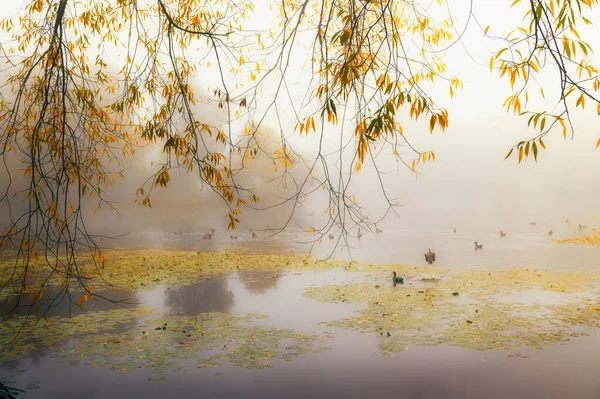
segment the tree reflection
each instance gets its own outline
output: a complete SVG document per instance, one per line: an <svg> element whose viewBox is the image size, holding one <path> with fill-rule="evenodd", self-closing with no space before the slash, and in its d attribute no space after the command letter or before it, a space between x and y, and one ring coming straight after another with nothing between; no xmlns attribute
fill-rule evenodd
<svg viewBox="0 0 600 399"><path fill-rule="evenodd" d="M12 378L21 373L25 371L28 367L32 365L36 367L40 367L41 361L51 355L53 352L45 348L38 348L30 351L26 356L22 358L17 360L9 361L1 365L0 370L5 370L9 372L9 376Z"/></svg>
<svg viewBox="0 0 600 399"><path fill-rule="evenodd" d="M172 288L166 291L165 304L172 313L181 313L187 315L196 315L207 312L219 312L228 313L234 304L234 298L233 293L229 290L226 279L209 279L190 286Z"/></svg>
<svg viewBox="0 0 600 399"><path fill-rule="evenodd" d="M239 277L245 288L249 292L253 294L262 294L269 290L277 287L278 281L281 276L282 276L282 272L266 272L248 271L239 273Z"/></svg>

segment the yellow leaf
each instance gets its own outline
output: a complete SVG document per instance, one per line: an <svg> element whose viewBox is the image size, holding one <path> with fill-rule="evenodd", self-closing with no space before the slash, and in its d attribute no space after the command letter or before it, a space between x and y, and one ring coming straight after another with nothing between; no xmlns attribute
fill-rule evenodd
<svg viewBox="0 0 600 399"><path fill-rule="evenodd" d="M583 93L582 93L576 102L576 107L580 105L580 103L583 110L585 106L585 98Z"/></svg>
<svg viewBox="0 0 600 399"><path fill-rule="evenodd" d="M519 149L519 152L518 163L521 163L523 156L523 148L522 145Z"/></svg>
<svg viewBox="0 0 600 399"><path fill-rule="evenodd" d="M487 33L490 28L489 24L484 30L484 35L487 35Z"/></svg>
<svg viewBox="0 0 600 399"><path fill-rule="evenodd" d="M546 149L546 147L544 143L540 137L539 142L541 147L545 149Z"/></svg>
<svg viewBox="0 0 600 399"><path fill-rule="evenodd" d="M595 148L597 149L600 145L600 139L598 139L597 143Z"/></svg>
<svg viewBox="0 0 600 399"><path fill-rule="evenodd" d="M535 72L539 72L539 70L536 64L534 63L536 62L530 62L530 64L529 64L531 67Z"/></svg>

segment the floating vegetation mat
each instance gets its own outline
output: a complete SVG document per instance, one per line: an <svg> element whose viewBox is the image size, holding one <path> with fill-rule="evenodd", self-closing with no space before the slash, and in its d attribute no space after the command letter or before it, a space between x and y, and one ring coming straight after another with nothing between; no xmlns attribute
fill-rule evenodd
<svg viewBox="0 0 600 399"><path fill-rule="evenodd" d="M291 330L248 325L251 321L264 316L248 315L244 317L219 313L205 313L198 316L173 316L146 320L139 325L123 332L84 336L54 356L67 359L73 364L95 365L112 370L122 371L141 368L150 368L155 372L181 369L180 360L191 359L197 361L197 367L208 367L231 366L257 369L270 367L272 360L290 360L307 353L315 353L327 349L316 345L321 341L316 335L299 334Z"/></svg>
<svg viewBox="0 0 600 399"><path fill-rule="evenodd" d="M559 239L555 240L555 242L567 244L581 244L596 245L600 245L600 234L592 234L594 235L589 235L576 237L567 239ZM594 230L598 230L595 227Z"/></svg>
<svg viewBox="0 0 600 399"><path fill-rule="evenodd" d="M257 315L238 316L219 313L206 313L196 316L147 317L153 312L149 309L122 310L91 312L70 318L56 317L23 323L23 319L13 319L0 323L0 364L25 357L33 350L45 349L55 353L50 356L63 359L73 365L93 365L120 371L142 368L150 368L155 372L181 369L180 360L196 358L198 367L212 367L229 365L246 368L268 368L273 360L290 360L307 353L315 353L327 349L316 345L321 342L319 336L300 334L290 330L250 325L252 321L262 317Z"/></svg>
<svg viewBox="0 0 600 399"><path fill-rule="evenodd" d="M500 350L527 346L541 349L544 345L559 341L567 341L572 336L581 335L585 327L600 327L600 293L597 289L598 276L582 273L556 273L534 270L518 270L514 271L468 271L448 274L429 284L422 284L423 280L419 275L405 276L406 284L393 287L389 284L356 284L310 287L303 293L306 297L325 302L359 302L367 305L357 316L322 324L330 326L347 328L379 337L379 350L385 354L397 353L413 345L435 345L446 344L481 350ZM538 296L539 300L523 302L517 299Z"/></svg>
<svg viewBox="0 0 600 399"><path fill-rule="evenodd" d="M27 319L23 317L13 318L0 322L0 364L25 357L33 350L54 350L67 341L70 337L81 336L88 334L95 334L105 331L113 330L131 323L137 318L146 316L150 313L150 309L139 308L134 310L122 309L100 312L88 312L70 318L60 317L52 317L39 319L33 316Z"/></svg>
<svg viewBox="0 0 600 399"><path fill-rule="evenodd" d="M307 256L285 255L244 255L236 253L220 253L181 251L107 251L104 256L104 268L97 269L89 257L81 256L78 272L92 292L108 288L121 291L130 291L149 288L159 285L186 285L223 274L240 271L275 271L287 269L292 270L326 270L342 267L352 271L381 270L380 266L338 261L321 261ZM62 288L66 283L60 273L56 273L41 259L33 259L28 269L28 280L24 293L38 293L43 285L43 291ZM0 287L5 287L0 292L0 300L7 300L23 289L20 283L24 268L20 265L15 266L14 259L1 259L0 264ZM77 285L71 282L70 287Z"/></svg>

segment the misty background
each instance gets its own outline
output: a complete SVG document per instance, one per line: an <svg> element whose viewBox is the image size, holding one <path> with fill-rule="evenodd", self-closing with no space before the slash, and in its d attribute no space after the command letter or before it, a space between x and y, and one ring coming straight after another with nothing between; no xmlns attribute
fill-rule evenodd
<svg viewBox="0 0 600 399"><path fill-rule="evenodd" d="M503 110L502 104L511 91L508 83L489 71L489 56L503 45L482 35L482 30L472 18L460 42L446 49L447 76L458 75L465 87L450 100L445 82L427 88L428 94L449 111L449 127L444 134L437 130L430 136L427 121L400 120L412 144L424 151L435 151L437 161L419 166L418 181L407 167L398 165L391 154L383 155L377 160L388 195L403 205L378 225L384 230L445 231L453 229L523 231L531 220L550 227L570 218L571 223L599 224L598 201L600 186L596 172L600 163L600 153L594 150L600 131L594 109L572 109L575 132L574 139L563 140L559 128L544 138L548 150L540 150L537 163L531 158L518 166L515 157L503 161L511 146L536 134L526 126L526 117L518 117ZM172 234L176 231L203 233L214 227L222 237L228 237L225 205L215 194L201 184L196 174L172 171L169 189L155 188L150 210L134 203L136 189L155 171L149 164L159 156L158 148L147 147L136 150L136 155L125 160L121 167L126 177L107 190L106 197L118 203L119 215L105 208L86 221L93 233L113 235L129 233L162 232ZM282 227L291 218L288 231L298 232L302 229L323 226L327 217L327 196L319 189L300 203L291 216L292 203L260 212L245 208L239 231ZM272 160L264 157L251 161L237 180L254 188L262 201L259 205L265 208L294 193L293 184L285 187L267 182L274 174ZM491 32L501 37L517 24L524 12L519 6L509 10L506 1L474 2L473 11L482 26L491 25ZM382 216L386 204L373 167L365 163L363 171L353 177L352 192L365 207L365 212L373 221ZM531 99L532 104L552 111L557 101L558 75L550 71L539 76L531 91L536 93L538 85L544 88L547 100ZM290 124L284 133L296 151L310 161L314 158L319 139L316 133L298 136ZM462 31L469 13L470 2L449 1L450 11L455 19L457 33ZM200 118L218 123L219 112L214 104L197 107ZM325 149L333 153L339 144L339 130L326 131ZM275 120L267 118L261 133L275 138L281 134ZM599 48L600 40L591 26L579 32L595 48ZM198 90L209 88L213 71L203 71L198 78ZM11 169L15 187L20 185L21 167L13 163ZM300 180L306 171L300 164L292 173ZM0 221L4 224L7 219L7 208L0 208ZM328 167L335 167L337 155L328 156ZM9 15L20 7L4 9L2 14ZM302 96L302 81L297 81L298 97ZM6 176L0 176L0 186L6 184ZM91 198L88 211L96 205ZM310 182L305 191L317 185Z"/></svg>

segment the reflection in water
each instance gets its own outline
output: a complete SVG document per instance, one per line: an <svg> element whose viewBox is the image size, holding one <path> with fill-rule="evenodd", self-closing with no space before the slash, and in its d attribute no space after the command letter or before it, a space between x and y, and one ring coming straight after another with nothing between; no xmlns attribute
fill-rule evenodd
<svg viewBox="0 0 600 399"><path fill-rule="evenodd" d="M73 291L68 294L63 291L54 290L45 292L43 298L37 302L35 307L32 310L31 305L34 298L30 295L23 295L19 298L15 297L11 298L8 302L0 301L0 320L7 317L11 311L13 316L17 315L24 316L28 315L36 318L45 316L50 317L57 316L76 315L86 311L101 311L115 309L119 307L136 306L135 295L129 292L99 291L94 294L98 297L92 298L86 296L86 301L81 303L82 293L78 291ZM19 303L18 308L14 308L16 303ZM83 304L83 309L78 305Z"/></svg>
<svg viewBox="0 0 600 399"><path fill-rule="evenodd" d="M456 395L451 395L451 391L443 384L426 378L419 380L412 380L410 381L402 387L407 396L412 399L444 398L454 397Z"/></svg>
<svg viewBox="0 0 600 399"><path fill-rule="evenodd" d="M163 290L164 300L164 304L167 308L169 313L192 315L196 315L206 312L218 312L227 313L234 304L234 298L232 293L228 287L227 280L223 279L216 279L212 280L208 280L189 286L180 287L173 289L167 289Z"/></svg>
<svg viewBox="0 0 600 399"><path fill-rule="evenodd" d="M11 374L23 372L25 369L26 365L40 366L44 360L52 353L49 350L42 348L36 349L28 353L28 358L14 361L10 361L1 366L4 368ZM2 379L0 377L0 382Z"/></svg>
<svg viewBox="0 0 600 399"><path fill-rule="evenodd" d="M31 356L21 361L0 365L0 381L14 380L13 386L24 388L31 381L40 380L40 389L27 391L27 399L48 398L134 398L157 399L166 397L271 398L338 398L479 399L529 398L562 399L566 397L597 399L597 377L600 355L600 334L596 333L542 349L522 348L517 352L530 357L508 356L509 351L478 351L444 345L429 347L410 347L396 356L378 355L378 339L353 331L320 326L318 322L349 317L363 305L323 303L303 297L304 290L310 285L360 283L361 273L346 273L338 270L295 274L240 273L229 278L204 281L188 287L161 288L135 293L133 299L142 306L156 307L160 311L192 315L204 312L258 313L268 315L260 323L273 323L280 328L291 328L304 333L331 331L334 337L323 341L331 350L318 354L310 354L290 362L275 362L272 369L252 370L229 367L199 369L188 364L180 371L164 373L165 381L154 382L159 378L148 369L122 372L102 369L82 362L75 366L52 357L50 351L33 351Z"/></svg>
<svg viewBox="0 0 600 399"><path fill-rule="evenodd" d="M276 288L279 280L282 276L282 272L266 272L246 271L238 273L240 281L241 281L247 291L253 294L263 294L268 290Z"/></svg>

